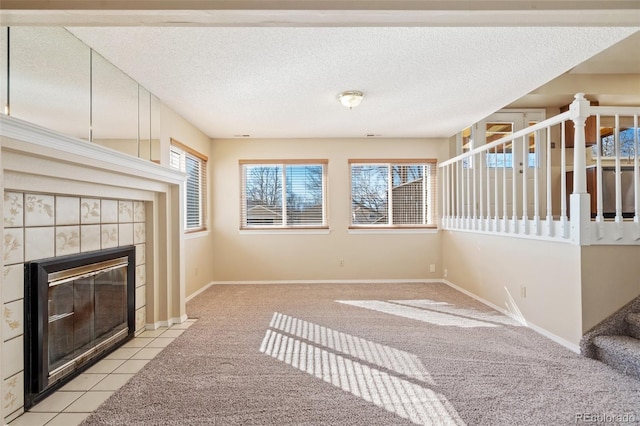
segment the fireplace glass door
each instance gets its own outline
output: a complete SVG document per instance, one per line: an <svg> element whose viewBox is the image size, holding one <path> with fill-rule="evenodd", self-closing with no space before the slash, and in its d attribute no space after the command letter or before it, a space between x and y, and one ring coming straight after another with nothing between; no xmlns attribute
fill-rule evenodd
<svg viewBox="0 0 640 426"><path fill-rule="evenodd" d="M128 331L127 314L127 256L99 263L62 271L49 275L48 304L48 357L49 383L55 381L57 376L63 375L68 368L99 351L101 347L113 340L126 335Z"/></svg>

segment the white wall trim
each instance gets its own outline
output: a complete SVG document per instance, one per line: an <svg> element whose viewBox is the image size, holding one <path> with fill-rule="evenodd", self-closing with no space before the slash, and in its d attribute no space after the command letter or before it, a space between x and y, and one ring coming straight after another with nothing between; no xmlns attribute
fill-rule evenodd
<svg viewBox="0 0 640 426"><path fill-rule="evenodd" d="M52 149L59 161L68 161L68 155L75 155L84 159L83 164L90 164L92 168L102 168L106 170L139 176L145 176L156 181L179 184L186 180L186 174L151 162L80 139L74 138L11 116L0 114L0 135L21 142L19 150L28 151L26 143L34 146L33 150L37 154L42 149Z"/></svg>
<svg viewBox="0 0 640 426"><path fill-rule="evenodd" d="M531 329L557 343L578 354L580 354L580 350L579 346L568 341L552 333L545 329L527 321L523 318L517 317L512 313L486 300L463 288L454 284L448 280L442 278L441 282L462 293L482 303L491 308L496 310L513 319L519 323Z"/></svg>
<svg viewBox="0 0 640 426"><path fill-rule="evenodd" d="M353 280L269 280L247 281L213 281L210 285L258 285L299 284L414 284L437 283L443 282L441 279L355 279Z"/></svg>
<svg viewBox="0 0 640 426"><path fill-rule="evenodd" d="M191 300L205 291L215 284L212 282L210 282L186 297L185 300L186 304L187 303Z"/></svg>
<svg viewBox="0 0 640 426"><path fill-rule="evenodd" d="M441 279L397 279L395 280L283 280L271 281L267 280L253 281L213 281L205 285L190 295L185 298L187 303L214 285L253 285L304 284L414 284L437 283L443 282Z"/></svg>

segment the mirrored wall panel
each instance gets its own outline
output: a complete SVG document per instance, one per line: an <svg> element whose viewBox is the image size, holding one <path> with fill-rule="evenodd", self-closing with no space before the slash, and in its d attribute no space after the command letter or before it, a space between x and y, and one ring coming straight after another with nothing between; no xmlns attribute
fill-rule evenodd
<svg viewBox="0 0 640 426"><path fill-rule="evenodd" d="M93 50L92 58L92 141L131 155L138 156L138 84L132 79Z"/></svg>
<svg viewBox="0 0 640 426"><path fill-rule="evenodd" d="M9 79L10 115L59 132L71 136L88 140L90 136L90 73L88 72L90 63L90 49L62 27L11 27L9 31Z"/></svg>
<svg viewBox="0 0 640 426"><path fill-rule="evenodd" d="M160 163L160 119L161 105L159 99L103 57L62 27L0 27L0 112L59 132L69 136L82 139L150 161Z"/></svg>

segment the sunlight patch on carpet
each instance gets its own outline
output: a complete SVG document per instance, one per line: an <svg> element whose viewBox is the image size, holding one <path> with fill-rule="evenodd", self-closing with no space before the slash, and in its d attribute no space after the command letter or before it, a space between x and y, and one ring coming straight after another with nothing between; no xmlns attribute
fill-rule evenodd
<svg viewBox="0 0 640 426"><path fill-rule="evenodd" d="M511 326L523 326L514 319L495 311L483 311L472 309L461 308L446 302L438 302L427 299L419 299L417 300L389 300L389 302L401 305L403 305L455 315L461 317L465 317L482 321L486 321Z"/></svg>
<svg viewBox="0 0 640 426"><path fill-rule="evenodd" d="M276 312L271 320L270 327L294 336L322 346L376 366L392 370L397 374L422 381L429 384L435 384L418 357L405 351L400 350L345 333L336 331L326 327Z"/></svg>
<svg viewBox="0 0 640 426"><path fill-rule="evenodd" d="M447 313L438 312L434 310L421 309L416 307L397 304L388 301L372 300L337 300L336 302L349 305L410 319L416 320L441 326L453 326L465 328L480 327L499 327L499 325L493 323L470 318L466 316L454 315Z"/></svg>
<svg viewBox="0 0 640 426"><path fill-rule="evenodd" d="M260 348L260 352L376 405L388 411L419 425L461 425L465 424L447 398L416 382L432 382L420 361L415 355L322 326L275 312Z"/></svg>

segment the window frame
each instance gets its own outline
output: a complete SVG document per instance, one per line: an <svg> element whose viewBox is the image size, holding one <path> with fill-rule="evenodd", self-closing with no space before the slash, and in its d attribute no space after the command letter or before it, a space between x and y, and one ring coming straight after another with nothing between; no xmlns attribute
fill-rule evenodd
<svg viewBox="0 0 640 426"><path fill-rule="evenodd" d="M350 195L349 203L350 207L349 212L350 217L349 222L349 230L368 229L394 229L413 230L438 229L437 194L438 190L437 185L437 159L431 158L419 158L415 159L348 159ZM354 166L364 166L385 166L388 168L387 175L387 222L380 224L364 224L354 223L353 182L354 174L353 176ZM393 217L394 213L393 206L393 166L408 166L410 165L421 166L428 166L428 172L423 175L423 194L427 194L423 201L422 207L426 209L422 224L393 224Z"/></svg>
<svg viewBox="0 0 640 426"><path fill-rule="evenodd" d="M328 168L328 159L280 159L266 160L262 159L260 160L239 160L240 188L240 202L239 229L242 231L261 231L259 232L278 230L290 231L295 230L324 230L329 229L328 216L327 180ZM308 223L296 225L287 223L287 177L286 172L287 166L322 166L322 172L321 193L322 199L321 203L322 211L322 223L316 225ZM281 179L282 184L280 189L281 195L279 199L281 206L281 222L272 224L249 224L248 220L246 192L246 182L245 168L249 166L269 166L280 167Z"/></svg>
<svg viewBox="0 0 640 426"><path fill-rule="evenodd" d="M187 174L187 181L185 182L184 197L183 201L184 205L183 214L184 214L183 225L185 234L190 234L207 231L207 173L208 157L186 145L172 138L170 140L170 167ZM191 177L186 169L187 158L194 160L199 164L198 177L198 194L197 198L198 204L198 225L190 225L189 209L189 192L191 187L189 180ZM171 157L174 153L180 155L178 168L173 162Z"/></svg>

